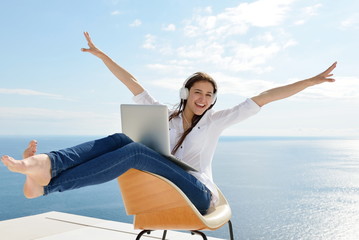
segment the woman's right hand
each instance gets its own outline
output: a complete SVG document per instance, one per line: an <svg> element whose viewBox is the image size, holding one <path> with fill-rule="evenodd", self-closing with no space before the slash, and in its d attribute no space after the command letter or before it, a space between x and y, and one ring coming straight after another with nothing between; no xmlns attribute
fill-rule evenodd
<svg viewBox="0 0 359 240"><path fill-rule="evenodd" d="M111 72L136 96L144 91L144 89L138 81L126 70L120 66L115 62L108 56L106 54L96 47L92 41L88 32L84 32L84 35L88 43L89 48L81 48L81 51L86 52L88 52L100 58Z"/></svg>
<svg viewBox="0 0 359 240"><path fill-rule="evenodd" d="M81 51L86 52L88 52L100 58L105 55L101 50L96 47L92 41L90 36L88 32L84 32L84 35L87 41L89 48L81 48Z"/></svg>

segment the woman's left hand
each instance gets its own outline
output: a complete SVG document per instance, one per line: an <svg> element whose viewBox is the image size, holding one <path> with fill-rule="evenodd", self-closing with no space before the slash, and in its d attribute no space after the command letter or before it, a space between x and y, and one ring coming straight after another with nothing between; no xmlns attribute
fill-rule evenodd
<svg viewBox="0 0 359 240"><path fill-rule="evenodd" d="M252 98L252 99L257 105L262 106L271 102L289 97L300 92L308 87L326 82L333 82L336 80L330 77L333 77L332 71L335 69L337 62L334 62L328 69L321 73L313 77L287 85L271 89L264 92Z"/></svg>
<svg viewBox="0 0 359 240"><path fill-rule="evenodd" d="M329 68L323 72L309 79L312 83L313 85L320 84L326 82L335 82L335 79L331 78L333 76L332 71L336 68L337 62L334 62Z"/></svg>

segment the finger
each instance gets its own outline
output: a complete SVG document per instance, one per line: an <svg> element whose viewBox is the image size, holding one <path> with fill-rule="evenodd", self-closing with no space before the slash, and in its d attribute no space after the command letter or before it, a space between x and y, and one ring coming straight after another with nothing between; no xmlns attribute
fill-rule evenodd
<svg viewBox="0 0 359 240"><path fill-rule="evenodd" d="M95 48L95 46L90 37L88 36L87 40L88 42L88 46L91 48Z"/></svg>
<svg viewBox="0 0 359 240"><path fill-rule="evenodd" d="M84 35L87 41L90 42L91 42L91 40L90 36L88 32L84 32Z"/></svg>
<svg viewBox="0 0 359 240"><path fill-rule="evenodd" d="M90 38L88 32L84 32L84 35L87 41L89 41Z"/></svg>
<svg viewBox="0 0 359 240"><path fill-rule="evenodd" d="M334 63L326 70L321 74L325 75L328 75L335 69L337 62Z"/></svg>
<svg viewBox="0 0 359 240"><path fill-rule="evenodd" d="M336 67L337 63L338 62L334 62L327 70L327 71L330 70L331 71Z"/></svg>

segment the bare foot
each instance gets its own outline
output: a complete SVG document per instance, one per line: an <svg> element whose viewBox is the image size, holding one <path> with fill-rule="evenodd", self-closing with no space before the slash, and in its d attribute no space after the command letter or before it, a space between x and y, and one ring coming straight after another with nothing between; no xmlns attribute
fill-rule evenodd
<svg viewBox="0 0 359 240"><path fill-rule="evenodd" d="M5 166L7 166L10 171L21 173L26 175L26 182L25 180L23 191L26 198L35 198L44 195L44 190L43 186L47 186L51 179L51 175L50 171L51 167L50 161L47 155L42 154L35 156L37 149L37 141L33 140L30 141L28 146L23 153L23 160L16 160L11 157L7 156L3 156L1 159Z"/></svg>
<svg viewBox="0 0 359 240"><path fill-rule="evenodd" d="M24 184L23 193L24 191L24 196L29 199L35 198L43 195L44 193L44 188L36 183L31 177L27 176L26 175L26 180ZM22 155L24 159L30 157L34 156L37 151L37 141L35 140L33 140L29 142L28 147L24 150L23 155Z"/></svg>
<svg viewBox="0 0 359 240"><path fill-rule="evenodd" d="M31 199L39 197L43 195L44 193L44 187L36 183L31 177L27 176L26 175L26 180L24 186L23 193L24 191L24 196L29 199Z"/></svg>
<svg viewBox="0 0 359 240"><path fill-rule="evenodd" d="M35 140L33 140L29 142L28 147L24 150L23 155L22 155L24 159L29 157L34 156L37 151L37 141Z"/></svg>
<svg viewBox="0 0 359 240"><path fill-rule="evenodd" d="M7 166L10 171L24 174L31 178L36 183L41 186L47 186L51 179L51 163L48 155L44 154L40 154L33 156L29 157L22 160L15 160L14 158L7 156L3 156L1 159L5 166Z"/></svg>

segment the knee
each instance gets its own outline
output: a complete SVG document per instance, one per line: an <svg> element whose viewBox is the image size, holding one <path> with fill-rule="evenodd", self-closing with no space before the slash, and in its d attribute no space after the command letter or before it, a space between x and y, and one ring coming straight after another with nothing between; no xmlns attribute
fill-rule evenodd
<svg viewBox="0 0 359 240"><path fill-rule="evenodd" d="M128 136L122 133L116 133L109 136L117 143L121 145L126 145L133 142Z"/></svg>
<svg viewBox="0 0 359 240"><path fill-rule="evenodd" d="M137 152L142 152L144 147L144 145L140 143L136 142L132 142L125 147L128 149L130 149L130 151Z"/></svg>
<svg viewBox="0 0 359 240"><path fill-rule="evenodd" d="M138 157L143 157L143 155L148 155L150 151L154 151L142 144L137 142L132 142L125 146L126 151L129 151L127 152L132 154L131 155Z"/></svg>

